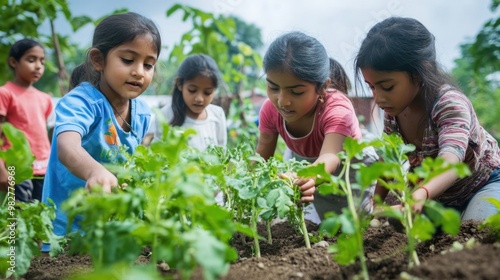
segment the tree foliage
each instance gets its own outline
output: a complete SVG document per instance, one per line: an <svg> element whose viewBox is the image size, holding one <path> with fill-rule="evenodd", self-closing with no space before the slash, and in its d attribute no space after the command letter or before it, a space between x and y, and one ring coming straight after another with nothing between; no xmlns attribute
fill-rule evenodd
<svg viewBox="0 0 500 280"><path fill-rule="evenodd" d="M500 66L500 16L487 21L472 42L467 42L461 45L461 57L455 60L455 66L452 73L462 90L470 99L474 107L479 120L483 127L498 140L500 140L500 129L498 126L498 120L500 117L500 111L492 108L500 108L500 102L499 76ZM492 0L491 10L495 11L500 3L500 0Z"/></svg>
<svg viewBox="0 0 500 280"><path fill-rule="evenodd" d="M196 8L179 4L174 4L166 13L168 18L178 11L183 13L182 21L191 21L192 27L189 31L183 34L179 43L175 44L170 54L170 61L180 65L185 57L191 54L202 53L209 55L216 61L221 71L224 80L227 85L226 92L233 92L235 95L239 94L237 85L245 80L244 67L256 67L261 68L262 62L261 56L247 43L239 40L237 36L237 24L233 18L222 15L217 16L211 13L205 12ZM258 41L254 42L258 45Z"/></svg>
<svg viewBox="0 0 500 280"><path fill-rule="evenodd" d="M476 36L475 41L469 47L470 55L474 58L473 62L474 70L479 71L484 70L492 72L500 71L500 16L489 20L485 23L480 31ZM500 4L500 0L492 0L491 11L495 12Z"/></svg>
<svg viewBox="0 0 500 280"><path fill-rule="evenodd" d="M46 23L51 23L62 16L74 33L87 24L96 24L102 20L106 15L97 19L93 19L89 16L85 15L74 16L69 9L69 4L68 0L49 0L45 1L31 0L0 0L1 7L0 12L0 52L4 54L4 58L0 58L0 85L13 78L13 74L7 63L7 57L11 46L18 40L25 38L30 38L39 42L45 48L46 54L45 73L37 84L37 88L45 92L49 92L56 96L62 95L66 93L67 79L66 69L73 69L74 66L84 61L85 57L83 48L71 41L71 35L65 36L58 34L53 24L51 24L51 34L47 34L40 31L40 26ZM118 9L112 13L117 13L127 11L126 9Z"/></svg>

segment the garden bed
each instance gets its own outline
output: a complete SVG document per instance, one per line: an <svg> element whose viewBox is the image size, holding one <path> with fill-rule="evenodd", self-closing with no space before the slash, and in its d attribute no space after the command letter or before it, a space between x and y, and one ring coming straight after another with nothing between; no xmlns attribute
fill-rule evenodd
<svg viewBox="0 0 500 280"><path fill-rule="evenodd" d="M421 265L412 269L407 268L407 256L403 248L406 243L406 238L403 233L398 232L386 222L382 222L381 227L372 227L368 229L364 236L370 279L401 279L401 271L422 279L498 279L498 267L500 267L500 244L495 242L488 234L486 230L478 230L478 223L470 222L463 223L457 236L450 236L446 234L436 235L434 239L420 244L417 251L421 261ZM233 245L238 251L239 259L231 265L227 275L221 279L257 279L261 280L274 279L352 279L360 270L359 265L340 266L334 261L331 254L327 252L327 248L315 246L311 249L305 249L303 238L288 223L279 223L272 226L273 244L269 244L265 241L260 241L262 258L252 257L252 249L253 239L235 237ZM42 280L62 279L74 273L79 274L84 273L93 269L89 257L61 255L55 259L37 257L33 261L30 269L24 278ZM308 224L308 228L311 234L317 234L318 226L314 224ZM323 238L330 244L336 241L332 238ZM264 227L260 227L261 234L265 236ZM198 275L194 279L202 279ZM170 271L167 275L172 276Z"/></svg>

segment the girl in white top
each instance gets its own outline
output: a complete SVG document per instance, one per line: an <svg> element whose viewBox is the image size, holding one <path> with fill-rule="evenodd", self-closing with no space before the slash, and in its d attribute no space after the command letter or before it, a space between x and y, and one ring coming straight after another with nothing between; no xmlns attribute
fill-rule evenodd
<svg viewBox="0 0 500 280"><path fill-rule="evenodd" d="M193 128L198 134L192 135L188 145L201 151L212 145L221 146L226 146L227 142L227 134L225 113L221 107L211 104L220 80L220 73L216 63L211 57L203 54L196 54L187 57L182 63L178 70L172 95L172 103L162 108L161 111L165 118L171 126L177 126L185 128ZM161 129L155 128L155 138L161 138Z"/></svg>

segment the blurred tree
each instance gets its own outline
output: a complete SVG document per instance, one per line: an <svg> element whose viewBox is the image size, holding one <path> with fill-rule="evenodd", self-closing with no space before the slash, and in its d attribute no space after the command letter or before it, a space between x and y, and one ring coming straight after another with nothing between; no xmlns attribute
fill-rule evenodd
<svg viewBox="0 0 500 280"><path fill-rule="evenodd" d="M500 108L500 90L498 87L498 76L496 81L493 74L483 68L483 70L475 70L474 58L469 51L470 49L470 44L463 44L461 47L462 57L455 60L455 66L452 71L452 75L456 80L461 89L470 99L475 109L477 116L484 128L498 140L500 141L500 127L498 127L498 121L500 118L500 110L494 109L491 108Z"/></svg>
<svg viewBox="0 0 500 280"><path fill-rule="evenodd" d="M500 90L499 86L500 82L500 18L498 17L490 20L485 23L473 42L468 42L461 45L461 57L455 60L455 66L452 71L452 75L457 81L462 90L470 99L474 107L479 120L486 130L494 136L500 142L500 128L497 123L500 118L500 111L495 108L500 108ZM492 0L491 10L495 11L500 3L500 0Z"/></svg>
<svg viewBox="0 0 500 280"><path fill-rule="evenodd" d="M0 52L6 55L0 61L0 85L12 79L12 73L7 64L7 57L11 45L18 40L24 38L31 38L38 41L45 47L46 55L46 71L36 86L41 90L52 93L55 97L63 95L67 92L69 77L67 67L74 68L74 62L80 63L84 61L83 50L76 44L71 43L69 36L61 36L57 31L54 22L61 14L68 24L72 27L72 31L75 32L87 24L96 24L102 20L106 15L96 20L86 15L78 16L73 16L69 9L68 0L52 0L48 1L28 0L0 0L1 7L0 12ZM44 34L39 31L39 27L48 21L50 28L50 34ZM127 11L127 9L118 9L113 12L113 14ZM71 62L67 66L65 59Z"/></svg>
<svg viewBox="0 0 500 280"><path fill-rule="evenodd" d="M55 61L51 60L47 60L48 77L52 71L56 71L58 77L59 91L61 94L65 93L65 89L68 77L62 55L63 51L72 47L67 44L67 40L61 41L55 29L54 22L60 12L63 14L65 19L70 23L74 32L91 21L87 16L72 17L67 0L38 1L36 0L0 0L1 7L0 12L0 44L0 53L8 54L11 45L16 41L22 38L31 38L39 42L46 47L49 45L52 51L46 50L48 54L52 54ZM12 74L7 64L7 57L0 61L0 84L12 78ZM39 34L38 27L48 20L51 28L51 34Z"/></svg>
<svg viewBox="0 0 500 280"><path fill-rule="evenodd" d="M228 45L230 57L236 55L241 52L235 42L242 42L246 44L251 47L254 51L258 51L263 45L262 39L261 32L260 28L252 24L247 23L235 16L228 16L235 22L236 28L236 32L234 35L235 41L226 41L226 45ZM250 89L253 89L260 78L262 69L255 64L251 65L244 65L240 70L245 74L246 78L245 82L248 84ZM240 92L244 89L243 84L243 80L234 85L233 92ZM227 40L227 37L222 37L222 40Z"/></svg>
<svg viewBox="0 0 500 280"><path fill-rule="evenodd" d="M480 32L476 36L475 40L469 47L470 56L473 57L473 66L475 71L480 71L482 68L491 73L500 71L500 17L496 17L491 19L484 24ZM500 0L492 0L490 8L492 12L496 11L500 3Z"/></svg>
<svg viewBox="0 0 500 280"><path fill-rule="evenodd" d="M236 36L237 32L237 25L233 18L222 15L216 16L213 14L205 12L195 8L179 4L175 4L167 10L167 18L178 12L183 12L183 21L191 20L192 27L189 31L183 34L179 43L175 44L169 56L169 60L178 66L187 55L198 53L204 53L214 58L220 69L224 82L221 88L223 96L221 104L227 115L229 111L229 106L233 98L237 99L239 105L244 106L240 96L241 84L246 80L246 76L243 71L245 67L255 67L258 69L262 68L262 57L250 45L242 41ZM245 126L245 121L244 112L242 112L241 118Z"/></svg>

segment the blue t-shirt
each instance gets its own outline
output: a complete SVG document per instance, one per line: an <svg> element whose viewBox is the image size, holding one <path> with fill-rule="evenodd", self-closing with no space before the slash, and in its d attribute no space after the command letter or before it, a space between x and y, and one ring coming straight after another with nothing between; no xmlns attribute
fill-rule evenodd
<svg viewBox="0 0 500 280"><path fill-rule="evenodd" d="M73 175L58 159L57 136L61 133L71 131L78 132L82 138L82 146L95 160L101 163L118 163L125 158L120 154L119 145L127 146L129 153L133 153L135 149L141 142L149 127L151 119L151 112L146 102L140 98L130 99L131 109L131 120L132 132L126 132L121 128L116 119L112 108L105 96L96 88L89 83L85 82L76 87L59 101L55 109L56 117L53 138L48 166L44 182L42 201L47 204L50 197L57 207L54 223L54 234L61 236L65 235L68 221L66 215L61 209L61 205L70 195L72 191L84 187L86 182ZM77 225L73 222L72 231L78 229Z"/></svg>

